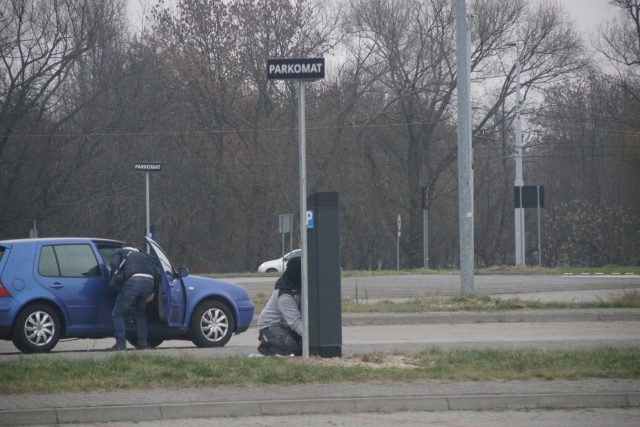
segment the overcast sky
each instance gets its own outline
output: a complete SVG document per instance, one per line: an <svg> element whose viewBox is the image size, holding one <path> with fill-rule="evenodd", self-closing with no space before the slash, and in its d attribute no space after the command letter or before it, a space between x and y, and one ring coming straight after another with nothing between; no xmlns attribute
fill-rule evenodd
<svg viewBox="0 0 640 427"><path fill-rule="evenodd" d="M581 31L587 36L597 29L598 25L606 20L611 19L614 15L615 8L609 4L609 0L559 0L559 2L570 15Z"/></svg>
<svg viewBox="0 0 640 427"><path fill-rule="evenodd" d="M613 17L613 12L614 8L609 4L609 0L558 0L565 10L568 11L571 17L583 34L587 37L596 30L599 24ZM140 12L146 8L147 15L152 5L156 4L157 0L128 0L129 13L131 21L135 25L141 21L142 13ZM165 0L165 4L174 4L176 0Z"/></svg>

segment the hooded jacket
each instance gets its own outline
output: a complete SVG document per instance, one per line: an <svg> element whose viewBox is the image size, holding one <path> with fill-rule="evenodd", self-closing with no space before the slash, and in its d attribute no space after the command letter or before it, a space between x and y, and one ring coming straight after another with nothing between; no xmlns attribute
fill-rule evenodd
<svg viewBox="0 0 640 427"><path fill-rule="evenodd" d="M286 327L301 337L303 332L302 318L300 308L301 274L301 265L300 258L296 257L289 260L285 271L276 283L275 288L269 300L261 312L258 318L258 328L262 329L273 326L280 325Z"/></svg>
<svg viewBox="0 0 640 427"><path fill-rule="evenodd" d="M110 264L112 275L111 282L109 286L119 291L129 278L135 274L147 274L152 276L156 285L160 280L160 276L153 260L149 255L133 247L126 246L114 252L110 260ZM118 268L124 259L122 266L119 270Z"/></svg>

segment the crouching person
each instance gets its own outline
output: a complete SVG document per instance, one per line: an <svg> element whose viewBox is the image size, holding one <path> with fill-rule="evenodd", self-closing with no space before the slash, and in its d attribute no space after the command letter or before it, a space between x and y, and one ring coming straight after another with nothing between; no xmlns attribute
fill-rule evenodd
<svg viewBox="0 0 640 427"><path fill-rule="evenodd" d="M273 293L258 318L259 338L260 343L257 350L262 354L267 355L300 356L302 352L302 341L303 325L300 307L301 275L301 264L300 257L289 259L284 273L277 281Z"/></svg>

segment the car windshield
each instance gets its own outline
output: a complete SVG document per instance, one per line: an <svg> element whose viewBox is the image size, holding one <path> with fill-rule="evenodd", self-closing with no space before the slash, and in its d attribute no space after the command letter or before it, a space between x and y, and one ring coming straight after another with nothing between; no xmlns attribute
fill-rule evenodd
<svg viewBox="0 0 640 427"><path fill-rule="evenodd" d="M288 259L301 256L301 250L299 249L297 250L295 250L284 256L287 261Z"/></svg>

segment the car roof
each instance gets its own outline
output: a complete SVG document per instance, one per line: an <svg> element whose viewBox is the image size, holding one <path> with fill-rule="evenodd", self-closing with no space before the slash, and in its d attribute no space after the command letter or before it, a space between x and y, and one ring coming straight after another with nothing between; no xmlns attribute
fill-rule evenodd
<svg viewBox="0 0 640 427"><path fill-rule="evenodd" d="M71 243L92 241L96 241L118 245L122 245L124 242L117 240L102 238L80 237L50 237L48 238L32 238L16 239L4 240L0 241L0 244L22 244L45 243Z"/></svg>

